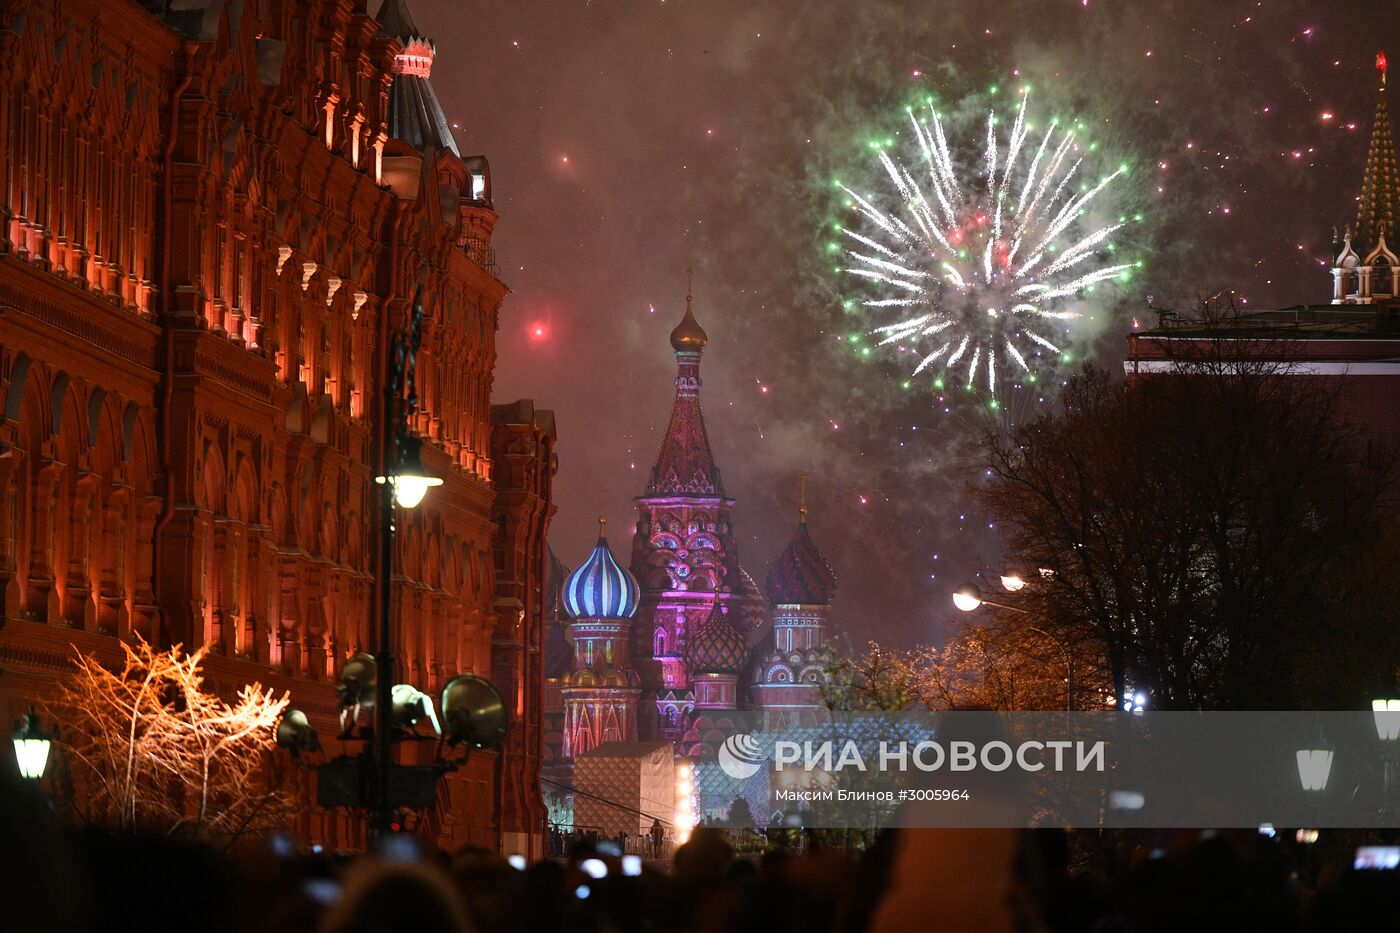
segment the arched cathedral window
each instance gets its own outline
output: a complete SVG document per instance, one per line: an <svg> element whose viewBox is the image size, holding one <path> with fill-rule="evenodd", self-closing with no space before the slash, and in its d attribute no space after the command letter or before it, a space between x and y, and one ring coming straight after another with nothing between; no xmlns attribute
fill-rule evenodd
<svg viewBox="0 0 1400 933"><path fill-rule="evenodd" d="M1384 255L1378 255L1373 262L1372 267L1371 285L1373 294L1391 294L1393 289L1392 266Z"/></svg>

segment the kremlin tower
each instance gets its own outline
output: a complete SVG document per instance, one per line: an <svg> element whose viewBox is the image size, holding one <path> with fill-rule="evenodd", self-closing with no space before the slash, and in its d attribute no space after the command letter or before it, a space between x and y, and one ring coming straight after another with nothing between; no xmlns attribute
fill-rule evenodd
<svg viewBox="0 0 1400 933"><path fill-rule="evenodd" d="M1386 81L1387 63L1385 54L1381 51L1376 58L1378 77L1378 102L1366 164L1355 231L1348 227L1333 266L1333 304L1370 304L1395 298L1400 292L1400 261L1388 240L1397 240L1393 221L1400 204L1400 173L1397 169L1396 152L1388 114Z"/></svg>

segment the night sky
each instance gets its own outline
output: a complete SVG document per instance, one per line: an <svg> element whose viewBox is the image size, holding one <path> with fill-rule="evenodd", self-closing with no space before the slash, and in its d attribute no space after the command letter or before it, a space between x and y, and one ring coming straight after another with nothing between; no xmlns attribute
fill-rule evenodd
<svg viewBox="0 0 1400 933"><path fill-rule="evenodd" d="M1251 309L1328 300L1331 230L1352 221L1376 99L1375 52L1387 46L1400 61L1400 18L1390 3L1031 0L1024 2L812 2L581 0L414 0L416 24L438 44L433 81L464 152L489 156L499 220L495 241L503 278L514 291L501 312L495 401L527 396L558 414L560 462L552 546L572 568L592 544L600 501L606 505L615 552L629 553L635 496L642 492L670 410L675 366L667 336L684 311L688 266L694 266L695 314L708 332L703 395L712 447L736 506L741 562L760 583L797 519L797 471L810 472L811 530L841 579L834 617L856 642L872 637L898 644L941 638L954 614L949 592L975 569L997 566L996 535L960 501L979 474L974 441L988 419L973 397L936 397L925 380L903 390L909 360L885 348L866 356L845 341L883 322L843 313L828 254L834 178L870 178L869 138L899 129L909 99L931 94L957 115L1011 107L1029 82L1032 110L1082 120L1086 135L1132 169L1116 196L1121 207L1144 215L1119 241L1144 266L1128 283L1102 290L1089 303L1071 355L1120 366L1125 332L1156 320L1147 303L1184 308L1226 288ZM1019 415L1054 401L1047 383L1042 402L1027 395Z"/></svg>

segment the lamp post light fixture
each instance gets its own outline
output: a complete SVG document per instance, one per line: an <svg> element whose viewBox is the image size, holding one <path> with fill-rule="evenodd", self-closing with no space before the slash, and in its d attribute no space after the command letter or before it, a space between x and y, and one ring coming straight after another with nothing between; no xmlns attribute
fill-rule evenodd
<svg viewBox="0 0 1400 933"><path fill-rule="evenodd" d="M409 509L420 505L429 488L443 481L428 474L421 462L422 440L409 434L408 417L416 409L418 399L415 382L416 358L420 343L423 314L423 285L418 284L406 328L395 333L388 351L381 428L381 474L375 478L381 489L379 510L380 553L377 563L378 627L374 658L376 678L373 723L374 796L370 809L372 833L381 839L393 832L394 805L389 787L394 768L392 758L394 724L392 690L396 680L392 645L393 569L396 505Z"/></svg>
<svg viewBox="0 0 1400 933"><path fill-rule="evenodd" d="M379 450L377 528L379 535L375 577L378 598L373 655L357 655L346 663L336 688L340 695L342 738L351 738L361 710L371 708L373 726L363 756L345 756L317 765L317 792L320 805L363 807L368 810L371 838L381 843L396 830L395 813L399 807L419 808L431 805L439 776L457 765L443 754L456 746L479 749L497 747L505 736L508 714L499 694L487 680L464 673L448 682L440 700L446 730L433 709L432 699L411 685L397 683L393 641L393 572L397 509L411 510L421 504L428 490L444 481L428 472L422 461L423 440L410 433L409 417L418 407L415 373L424 313L422 283L416 287L408 322L394 333L385 351ZM392 756L397 732L412 732L421 719L429 723L438 746L437 761L431 765L395 764ZM304 712L288 709L277 727L277 743L295 755L319 750L319 741Z"/></svg>
<svg viewBox="0 0 1400 933"><path fill-rule="evenodd" d="M1388 741L1394 741L1400 737L1400 699L1374 699L1372 703L1373 714L1378 735L1381 740Z"/></svg>
<svg viewBox="0 0 1400 933"><path fill-rule="evenodd" d="M1000 582L1004 589L1013 593L1018 592L1023 589L1031 578L1031 571L1014 564L1003 569L1000 575Z"/></svg>
<svg viewBox="0 0 1400 933"><path fill-rule="evenodd" d="M52 737L41 729L38 716L32 705L30 711L21 718L17 728L12 735L13 748L20 776L29 781L38 782L44 775L50 754L52 743Z"/></svg>
<svg viewBox="0 0 1400 933"><path fill-rule="evenodd" d="M1313 748L1296 750L1297 767L1300 781L1304 791L1317 792L1324 791L1327 785L1335 754L1332 749Z"/></svg>
<svg viewBox="0 0 1400 933"><path fill-rule="evenodd" d="M402 508L412 509L420 505L430 488L442 485L444 480L428 472L421 462L422 440L415 437L407 436L399 439L400 456L392 474L375 476L375 483L390 485L394 501Z"/></svg>
<svg viewBox="0 0 1400 933"><path fill-rule="evenodd" d="M1023 614L1029 614L1027 610L993 601L985 598L976 583L970 581L958 587L953 594L954 605L960 610L966 612L974 611L983 605L989 606Z"/></svg>
<svg viewBox="0 0 1400 933"><path fill-rule="evenodd" d="M953 594L954 605L961 611L970 612L986 605L1026 615L1030 614L1027 610L985 599L976 583L970 581L958 587ZM1055 643L1064 654L1066 666L1066 686L1065 709L1068 713L1072 708L1073 686L1073 654L1068 645L1061 639L1034 625L1026 624L1026 628L1039 634ZM1027 577L1021 575L1016 571L1008 571L1002 578L1003 586L1013 592L1024 587ZM1015 580L1017 585L1008 584L1008 580Z"/></svg>
<svg viewBox="0 0 1400 933"><path fill-rule="evenodd" d="M982 605L983 601L980 589L976 584L968 582L958 587L953 593L953 602L957 609L966 612L974 611Z"/></svg>

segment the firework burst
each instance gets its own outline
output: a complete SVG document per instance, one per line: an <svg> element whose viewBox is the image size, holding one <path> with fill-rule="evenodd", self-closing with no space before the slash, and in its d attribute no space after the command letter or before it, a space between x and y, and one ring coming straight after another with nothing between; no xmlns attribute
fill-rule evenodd
<svg viewBox="0 0 1400 933"><path fill-rule="evenodd" d="M875 147L882 176L890 183L880 194L859 192L838 182L860 224L836 227L844 239L832 247L847 259L838 271L860 283L859 294L846 302L848 309L858 304L873 315L897 317L870 330L880 346L897 345L916 354L915 375L931 368L972 388L984 385L994 399L1005 381L1035 381L1036 370L1061 361L1071 322L1082 313L1073 305L1097 284L1126 278L1135 263L1102 261L1126 220L1095 227L1085 220L1099 209L1096 199L1128 170L1123 166L1095 180L1084 179L1084 152L1073 128L1061 129L1056 122L1036 135L1026 120L1027 95L1022 96L1009 137L1001 138L995 111L987 115L985 141L970 177L960 177L941 118L933 106L908 110L912 137L903 162L890 153L893 140Z"/></svg>

